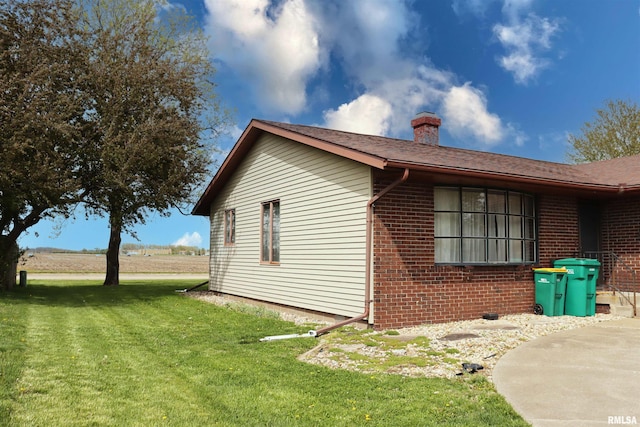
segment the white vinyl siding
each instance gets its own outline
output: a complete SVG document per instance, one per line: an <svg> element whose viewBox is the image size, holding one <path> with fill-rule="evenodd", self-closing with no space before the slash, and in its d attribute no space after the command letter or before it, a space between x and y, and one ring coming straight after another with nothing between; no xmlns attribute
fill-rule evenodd
<svg viewBox="0 0 640 427"><path fill-rule="evenodd" d="M343 316L352 316L362 313L364 308L366 211L366 204L371 195L371 172L368 166L272 135L265 135L257 141L214 202L211 209L211 290ZM261 216L262 203L272 200L279 200L280 222L280 242L279 265L261 264L260 248ZM224 211L231 208L235 208L235 245L224 247Z"/></svg>

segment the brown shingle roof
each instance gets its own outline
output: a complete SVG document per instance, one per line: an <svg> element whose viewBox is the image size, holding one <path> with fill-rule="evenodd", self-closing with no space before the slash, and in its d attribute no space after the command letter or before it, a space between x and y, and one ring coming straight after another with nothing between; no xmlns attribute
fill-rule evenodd
<svg viewBox="0 0 640 427"><path fill-rule="evenodd" d="M603 191L617 191L621 183L625 189L640 190L640 155L607 161L578 165L570 165L478 151L418 143L411 141L353 133L309 126L258 120L252 120L234 147L203 195L194 208L193 214L208 215L208 208L218 190L230 176L244 155L263 132L268 132L381 169L392 168L406 168L417 170L536 183L546 185L572 187Z"/></svg>
<svg viewBox="0 0 640 427"><path fill-rule="evenodd" d="M486 152L416 143L411 141L345 132L316 127L264 121L269 124L292 132L346 147L364 153L371 154L386 159L387 165L402 166L407 165L417 167L445 169L462 171L475 171L481 173L492 173L517 177L600 186L617 186L621 183L640 186L640 155L605 161L578 165L574 165L530 159Z"/></svg>
<svg viewBox="0 0 640 427"><path fill-rule="evenodd" d="M616 186L621 185L626 188L636 187L640 187L640 155L619 158L577 165L573 166L595 178L601 183Z"/></svg>

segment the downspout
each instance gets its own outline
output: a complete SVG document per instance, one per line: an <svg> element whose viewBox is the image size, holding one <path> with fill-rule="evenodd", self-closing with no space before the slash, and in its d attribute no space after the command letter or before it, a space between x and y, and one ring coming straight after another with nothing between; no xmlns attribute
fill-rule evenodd
<svg viewBox="0 0 640 427"><path fill-rule="evenodd" d="M370 316L370 306L372 302L370 295L371 291L371 276L373 228L373 212L374 204L381 198L390 191L407 180L409 175L409 169L405 168L402 177L392 183L370 199L367 204L366 221L366 238L365 242L366 246L365 287L365 304L363 313L354 317L317 330L315 332L315 336L319 336L337 328L362 320ZM309 334L311 334L315 331L310 331Z"/></svg>

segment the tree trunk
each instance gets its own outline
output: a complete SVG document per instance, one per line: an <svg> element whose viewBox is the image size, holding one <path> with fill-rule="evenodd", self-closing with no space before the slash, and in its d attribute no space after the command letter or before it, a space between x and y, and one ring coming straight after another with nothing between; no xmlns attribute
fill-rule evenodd
<svg viewBox="0 0 640 427"><path fill-rule="evenodd" d="M106 277L103 285L108 286L115 286L119 285L119 252L121 241L121 231L122 229L121 218L114 218L112 214L109 221L110 223L110 235L108 247L106 255Z"/></svg>
<svg viewBox="0 0 640 427"><path fill-rule="evenodd" d="M19 247L15 241L10 241L10 239L5 236L0 236L0 289L11 290L16 284L17 265L19 254Z"/></svg>

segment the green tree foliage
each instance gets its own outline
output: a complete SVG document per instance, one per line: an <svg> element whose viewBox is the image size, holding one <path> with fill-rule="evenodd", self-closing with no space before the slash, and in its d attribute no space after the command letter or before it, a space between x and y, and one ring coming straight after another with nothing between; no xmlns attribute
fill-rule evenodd
<svg viewBox="0 0 640 427"><path fill-rule="evenodd" d="M597 115L592 122L585 123L581 129L582 135L569 135L569 141L572 146L572 151L568 153L569 160L576 163L590 162L640 154L640 110L637 104L630 101L616 100L606 102L606 107L596 110Z"/></svg>
<svg viewBox="0 0 640 427"><path fill-rule="evenodd" d="M215 98L214 86L210 81L213 71L201 33L192 30L189 18L167 16L169 8L162 8L156 0L93 0L86 9L85 24L91 33L89 74L91 83L88 93L92 101L92 109L86 113L91 126L82 160L82 186L88 191L87 206L90 213L108 216L110 228L105 285L117 285L119 281L119 250L122 232L130 231L133 225L144 222L150 211L164 214L188 200L208 173L213 148L200 137L219 128L226 118Z"/></svg>
<svg viewBox="0 0 640 427"><path fill-rule="evenodd" d="M77 178L80 135L83 127L83 116L87 107L83 93L84 77L84 35L79 29L77 16L69 0L0 0L0 287L11 288L15 283L15 265L18 255L17 238L42 218L58 214L69 215L70 204L78 202L81 193Z"/></svg>

